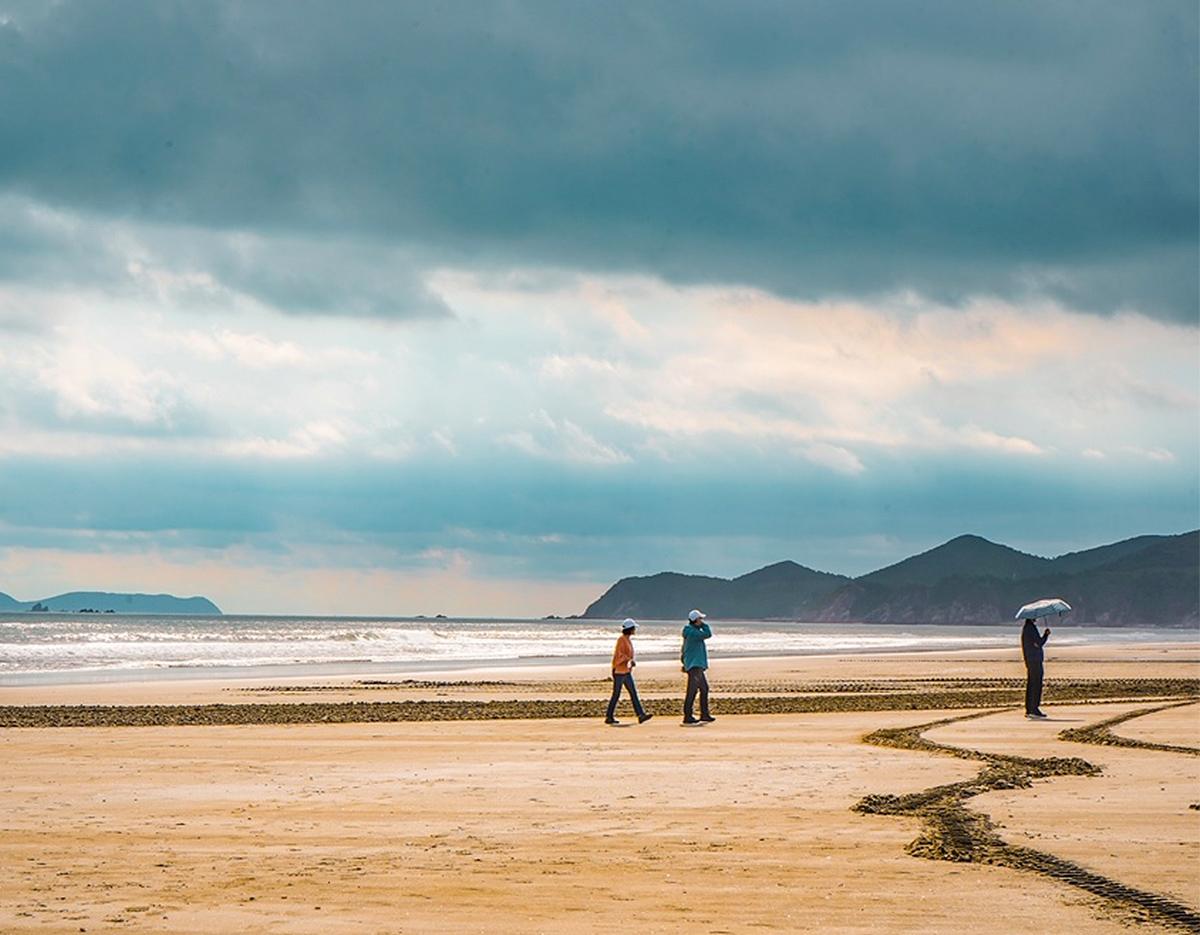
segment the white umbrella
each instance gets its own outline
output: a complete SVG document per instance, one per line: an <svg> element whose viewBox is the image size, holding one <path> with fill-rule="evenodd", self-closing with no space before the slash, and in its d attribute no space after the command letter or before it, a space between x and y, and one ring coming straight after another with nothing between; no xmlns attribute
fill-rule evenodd
<svg viewBox="0 0 1200 935"><path fill-rule="evenodd" d="M1036 619L1053 615L1064 616L1072 610L1071 606L1065 601L1060 598L1038 600L1022 606L1015 615L1013 619Z"/></svg>

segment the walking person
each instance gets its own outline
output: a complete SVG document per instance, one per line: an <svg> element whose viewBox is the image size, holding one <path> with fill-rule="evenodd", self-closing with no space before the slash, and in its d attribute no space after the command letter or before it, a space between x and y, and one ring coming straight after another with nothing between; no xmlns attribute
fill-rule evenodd
<svg viewBox="0 0 1200 935"><path fill-rule="evenodd" d="M636 666L634 649L631 638L638 627L635 620L628 618L623 621L621 635L616 642L612 662L613 689L606 713L605 724L614 725L619 723L615 718L615 713L623 685L627 690L639 723L649 720L653 715L646 713L640 701L632 673L632 669Z"/></svg>
<svg viewBox="0 0 1200 935"><path fill-rule="evenodd" d="M1021 635L1022 652L1027 674L1027 682L1025 700L1025 718L1030 719L1043 719L1048 716L1040 710L1044 672L1044 646L1051 632L1048 626L1040 636L1034 618L1025 618Z"/></svg>
<svg viewBox="0 0 1200 935"><path fill-rule="evenodd" d="M713 634L705 619L706 615L694 608L688 615L688 622L682 629L681 665L688 677L683 713L683 724L716 721L709 711L709 688L705 673L708 666L706 642ZM694 703L698 693L700 701L700 719L694 717Z"/></svg>

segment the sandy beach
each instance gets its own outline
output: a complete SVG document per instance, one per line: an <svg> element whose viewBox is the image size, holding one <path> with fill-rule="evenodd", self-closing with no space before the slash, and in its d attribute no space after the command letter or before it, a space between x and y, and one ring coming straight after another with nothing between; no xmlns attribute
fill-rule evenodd
<svg viewBox="0 0 1200 935"><path fill-rule="evenodd" d="M854 935L1200 934L1200 9L1197 1L1036 3L470 0L466 3L210 0L0 0L0 935Z"/></svg>
<svg viewBox="0 0 1200 935"><path fill-rule="evenodd" d="M715 724L689 729L678 725L679 676L669 664L648 664L637 671L657 718L646 724L607 728L568 705L602 705L607 686L595 666L481 671L356 679L149 682L0 688L2 713L37 706L313 705L312 716L358 703L471 705L481 719L419 720L421 708L390 707L397 720L184 726L12 727L1 729L4 886L0 899L0 929L6 932L552 932L634 928L645 931L1119 932L1140 921L1154 930L1197 930L1200 904L1200 645L1064 648L1050 655L1046 722L1027 722L1008 699L1022 670L1016 652L908 653L713 661ZM951 786L974 823L959 842L965 860L930 859L908 851L945 833L948 801L892 814L855 808L866 799L910 807L926 789ZM869 734L947 720L916 733L929 748L863 742ZM779 714L733 714L739 698L748 711L778 702L821 709ZM1059 736L1131 713L1135 716L1072 742ZM865 702L881 710L841 710Z"/></svg>

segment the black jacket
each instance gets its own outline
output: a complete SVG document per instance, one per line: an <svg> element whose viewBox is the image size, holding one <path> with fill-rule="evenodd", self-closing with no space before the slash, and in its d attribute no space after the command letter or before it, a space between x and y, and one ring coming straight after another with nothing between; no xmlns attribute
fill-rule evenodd
<svg viewBox="0 0 1200 935"><path fill-rule="evenodd" d="M1048 637L1048 633L1040 634L1035 623L1027 620L1024 624L1021 635L1021 642L1023 657L1026 663L1033 662L1042 663L1044 656L1043 647Z"/></svg>

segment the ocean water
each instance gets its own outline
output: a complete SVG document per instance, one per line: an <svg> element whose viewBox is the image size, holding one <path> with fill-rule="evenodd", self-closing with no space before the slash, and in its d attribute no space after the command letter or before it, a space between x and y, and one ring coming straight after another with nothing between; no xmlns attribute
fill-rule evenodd
<svg viewBox="0 0 1200 935"><path fill-rule="evenodd" d="M202 617L24 613L0 615L0 684L276 673L327 674L421 671L561 662L604 662L610 655L620 624L605 621L251 616ZM714 657L1009 647L1017 645L1018 627L1010 626L869 625L712 620L714 635L709 648ZM1053 623L1055 645L1149 641L1196 641L1197 635L1189 630L1113 629L1086 628ZM641 621L636 642L640 658L672 658L678 651L682 621Z"/></svg>

